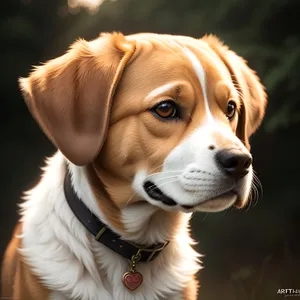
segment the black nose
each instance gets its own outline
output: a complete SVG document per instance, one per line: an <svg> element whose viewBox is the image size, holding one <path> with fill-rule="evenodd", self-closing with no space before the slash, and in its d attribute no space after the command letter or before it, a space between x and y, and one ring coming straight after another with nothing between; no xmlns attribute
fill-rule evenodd
<svg viewBox="0 0 300 300"><path fill-rule="evenodd" d="M216 153L216 160L219 165L222 169L224 171L235 179L237 180L243 177L248 174L250 165L252 164L252 158L250 154L246 152L241 149L226 149L220 151Z"/></svg>

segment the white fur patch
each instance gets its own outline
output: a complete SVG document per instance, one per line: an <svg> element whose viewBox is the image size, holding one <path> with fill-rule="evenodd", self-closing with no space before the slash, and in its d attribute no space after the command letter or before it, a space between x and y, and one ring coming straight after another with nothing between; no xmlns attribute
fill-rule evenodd
<svg viewBox="0 0 300 300"><path fill-rule="evenodd" d="M206 80L206 76L205 71L202 65L196 56L193 52L186 48L184 48L184 51L190 60L192 64L198 79L201 87L204 100L205 108L206 110L206 114L208 121L213 121L213 117L210 111L209 106L208 98L207 93Z"/></svg>
<svg viewBox="0 0 300 300"><path fill-rule="evenodd" d="M141 288L132 293L125 288L122 283L122 275L129 269L129 261L114 252L95 240L92 236L76 218L71 211L66 201L63 190L63 185L66 168L66 162L63 156L59 152L49 160L40 183L32 190L26 194L26 200L22 205L22 221L24 222L22 235L23 241L23 247L20 252L29 266L47 288L53 291L50 297L51 300L77 299L86 300L96 300L100 299L111 300L178 299L180 292L193 274L197 273L200 268L198 262L198 254L189 246L193 243L187 232L189 216L182 214L179 229L163 252L153 262L137 264L137 270L143 274L144 280ZM147 207L132 210L128 207L124 212L124 221L129 230L150 243L155 240L165 238L163 230L159 236L159 225L156 229L155 223L147 229L149 218L154 216L156 209ZM84 168L69 164L76 193L77 193L94 214L103 219L103 217L87 184ZM133 219L137 220L136 224Z"/></svg>
<svg viewBox="0 0 300 300"><path fill-rule="evenodd" d="M145 101L151 100L152 99L169 91L176 86L176 83L169 83L167 84L166 84L157 88L152 91L146 96Z"/></svg>

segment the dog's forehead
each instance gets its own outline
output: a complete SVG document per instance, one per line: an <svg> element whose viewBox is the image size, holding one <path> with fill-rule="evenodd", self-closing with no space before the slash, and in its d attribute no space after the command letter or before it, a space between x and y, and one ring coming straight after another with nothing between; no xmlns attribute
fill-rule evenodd
<svg viewBox="0 0 300 300"><path fill-rule="evenodd" d="M203 40L184 36L160 34L143 33L127 36L127 39L135 41L137 48L137 53L136 57L140 65L147 65L144 70L147 71L152 71L151 66L155 69L159 80L159 74L161 74L172 71L171 73L168 73L168 78L172 79L177 76L189 73L187 77L197 77L199 82L199 72L200 68L205 78L205 83L211 86L220 81L226 82L231 86L231 78L230 73L221 59L213 49Z"/></svg>
<svg viewBox="0 0 300 300"><path fill-rule="evenodd" d="M156 104L159 99L163 100L167 97L177 98L187 107L191 109L197 106L200 116L198 117L202 120L209 105L211 114L224 116L218 107L226 105L227 98L233 94L235 90L231 80L230 74L218 55L210 48L206 42L193 38L181 36L150 34L136 34L126 38L136 43L136 51L133 58L127 67L116 93L114 100L111 119L113 123L127 115L133 115L143 111L146 106L152 105Z"/></svg>

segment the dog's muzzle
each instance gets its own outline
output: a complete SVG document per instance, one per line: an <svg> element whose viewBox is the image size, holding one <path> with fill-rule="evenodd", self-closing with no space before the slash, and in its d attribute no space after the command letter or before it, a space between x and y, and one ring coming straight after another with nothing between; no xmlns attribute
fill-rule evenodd
<svg viewBox="0 0 300 300"><path fill-rule="evenodd" d="M235 188L238 183L248 174L251 168L252 161L252 157L250 153L242 149L236 148L229 149L223 149L217 152L214 157L216 166L222 172L220 183L215 185L215 191L210 191L211 195L197 203L190 205L181 204L177 202L172 198L164 193L154 182L149 180L145 181L143 185L143 189L152 200L158 201L163 204L170 207L174 207L178 205L184 209L190 210L201 204L210 200L219 199L226 196L234 195L238 196L238 192ZM207 191L203 191L204 193Z"/></svg>

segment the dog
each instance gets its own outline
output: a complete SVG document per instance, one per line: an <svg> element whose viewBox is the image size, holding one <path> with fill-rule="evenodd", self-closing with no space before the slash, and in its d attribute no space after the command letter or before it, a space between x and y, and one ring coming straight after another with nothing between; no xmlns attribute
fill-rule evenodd
<svg viewBox="0 0 300 300"><path fill-rule="evenodd" d="M19 300L36 299L64 300L69 299L94 300L158 299L179 300L196 300L198 293L197 272L202 268L199 255L192 247L194 243L189 234L189 220L193 212L218 212L233 206L244 207L250 194L253 173L249 139L262 122L267 101L265 90L258 78L242 58L230 50L215 36L209 35L199 39L189 37L146 33L125 36L120 33L104 33L93 41L77 40L64 55L35 68L28 78L20 78L20 86L27 106L40 127L59 151L47 161L42 178L36 187L27 192L21 206L21 217L5 254L2 271L2 294Z"/></svg>

